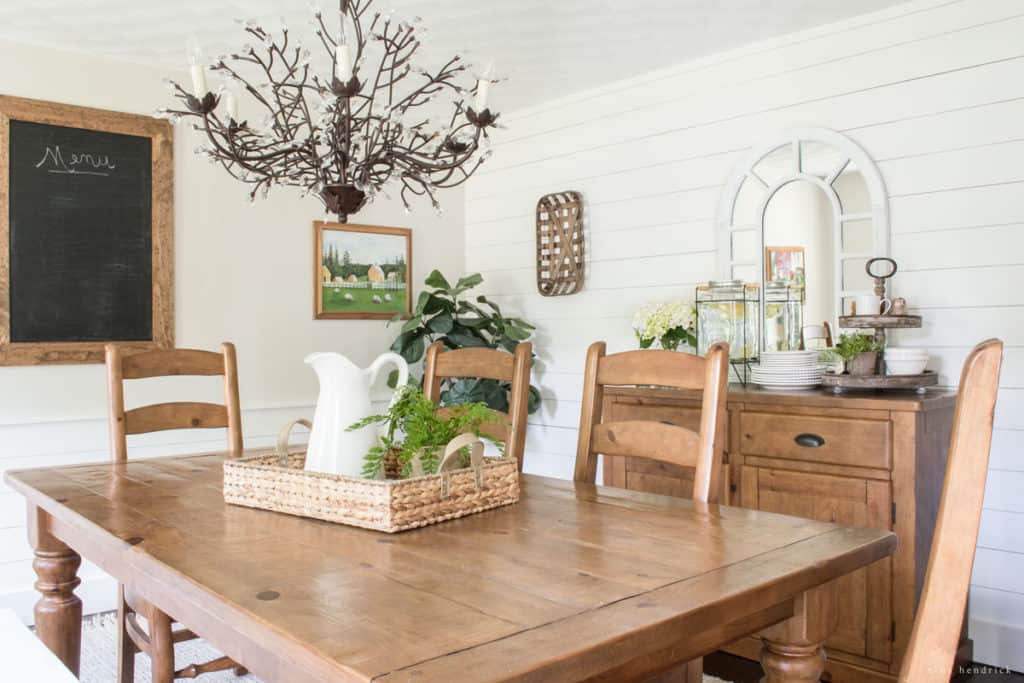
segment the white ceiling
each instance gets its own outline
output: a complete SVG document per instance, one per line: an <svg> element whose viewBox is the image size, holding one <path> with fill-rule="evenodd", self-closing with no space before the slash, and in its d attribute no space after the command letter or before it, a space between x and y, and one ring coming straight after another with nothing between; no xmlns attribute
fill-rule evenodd
<svg viewBox="0 0 1024 683"><path fill-rule="evenodd" d="M772 37L895 5L902 0L507 0L378 0L377 7L396 10L402 17L422 16L429 31L422 39L428 55L441 57L460 52L475 62L494 58L499 74L509 78L493 96L498 109L519 108L598 85ZM281 16L295 32L307 32L312 3L303 0L4 0L0 4L0 39L46 45L144 63L181 67L185 61L185 42L194 35L213 55L246 41L235 19L255 19L276 27ZM330 0L317 3L326 11L338 5Z"/></svg>

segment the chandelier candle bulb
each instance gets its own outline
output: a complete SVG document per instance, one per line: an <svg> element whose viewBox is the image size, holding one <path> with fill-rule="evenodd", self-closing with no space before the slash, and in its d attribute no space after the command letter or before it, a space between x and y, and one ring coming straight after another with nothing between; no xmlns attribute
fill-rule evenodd
<svg viewBox="0 0 1024 683"><path fill-rule="evenodd" d="M201 47L196 39L193 38L188 41L187 48L188 60L193 88L193 93L196 98L202 99L208 91L203 62L203 53Z"/></svg>
<svg viewBox="0 0 1024 683"><path fill-rule="evenodd" d="M477 89L474 101L474 110L479 113L487 109L488 105L489 92L493 75L494 69L493 63L489 63L477 83Z"/></svg>
<svg viewBox="0 0 1024 683"><path fill-rule="evenodd" d="M347 44L339 43L336 49L336 75L338 79L343 82L347 82L352 78L353 74L352 62L349 48Z"/></svg>
<svg viewBox="0 0 1024 683"><path fill-rule="evenodd" d="M234 92L228 91L225 95L225 100L227 112L230 120L237 121L239 120L238 113L238 102Z"/></svg>

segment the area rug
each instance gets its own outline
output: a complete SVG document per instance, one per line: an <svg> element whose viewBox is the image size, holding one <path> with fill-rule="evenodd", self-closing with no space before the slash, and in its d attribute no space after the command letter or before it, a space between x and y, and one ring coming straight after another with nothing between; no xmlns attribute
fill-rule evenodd
<svg viewBox="0 0 1024 683"><path fill-rule="evenodd" d="M105 613L84 618L80 678L81 683L114 683L117 678L117 645L116 614ZM176 664L180 667L189 663L210 661L220 654L201 639L176 644ZM203 682L232 681L243 683L259 683L259 679L252 675L237 677L231 670L202 675L198 680ZM136 656L135 683L148 683L152 680L148 656ZM728 683L720 679L705 675L703 683Z"/></svg>

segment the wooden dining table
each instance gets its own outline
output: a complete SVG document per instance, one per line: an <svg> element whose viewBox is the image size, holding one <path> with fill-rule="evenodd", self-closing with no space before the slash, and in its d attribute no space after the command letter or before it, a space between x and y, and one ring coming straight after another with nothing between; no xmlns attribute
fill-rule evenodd
<svg viewBox="0 0 1024 683"><path fill-rule="evenodd" d="M85 557L172 616L265 681L523 681L625 680L644 676L707 653L748 634L761 635L761 658L768 683L817 681L825 662L824 642L837 622L835 579L892 554L897 540L889 531L851 528L793 517L523 474L520 502L451 521L393 535L228 504L222 499L222 454L212 454L6 472L5 481L29 500L29 529L41 597L35 609L37 634L77 674L81 647L82 604L74 594L81 557Z"/></svg>

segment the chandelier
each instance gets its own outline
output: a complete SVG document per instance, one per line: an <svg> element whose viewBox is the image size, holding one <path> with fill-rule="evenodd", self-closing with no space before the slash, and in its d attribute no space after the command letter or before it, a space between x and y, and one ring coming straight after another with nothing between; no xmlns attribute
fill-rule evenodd
<svg viewBox="0 0 1024 683"><path fill-rule="evenodd" d="M420 57L419 20L402 21L389 14L369 11L373 0L340 0L337 22L327 21L319 10L312 11L315 36L330 58L330 74L317 75L309 51L295 40L285 25L275 32L248 21L241 23L252 42L206 65L198 48L190 48L191 92L169 78L166 82L183 107L161 110L156 114L173 122L187 120L207 138L196 152L223 166L233 177L251 186L250 200L276 186L291 186L319 196L327 210L344 222L378 195L395 188L408 211L412 198L426 196L440 212L437 191L464 183L490 155L488 132L499 116L487 107L489 88L497 81L489 69L477 75L475 85L469 77L471 67L457 55L436 69L426 69L414 61ZM261 119L240 115L239 90L248 94L246 106L255 105ZM207 87L206 68L225 79L217 94Z"/></svg>

